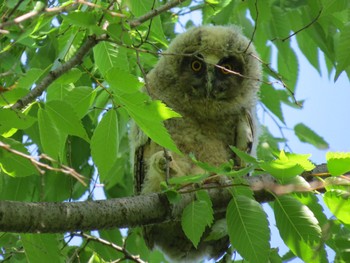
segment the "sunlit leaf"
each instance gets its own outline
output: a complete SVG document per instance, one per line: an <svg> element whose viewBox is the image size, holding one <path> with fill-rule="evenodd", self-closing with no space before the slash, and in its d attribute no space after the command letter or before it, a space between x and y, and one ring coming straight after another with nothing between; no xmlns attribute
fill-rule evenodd
<svg viewBox="0 0 350 263"><path fill-rule="evenodd" d="M339 190L330 190L325 193L323 197L326 204L333 214L340 220L344 223L346 224L350 224L350 193L345 191Z"/></svg>
<svg viewBox="0 0 350 263"><path fill-rule="evenodd" d="M312 170L315 166L309 161L311 155L307 154L287 154L282 151L281 150L279 158L269 162L262 162L258 165L262 168L276 178L281 180L288 179L292 178L300 174L304 171L308 171Z"/></svg>
<svg viewBox="0 0 350 263"><path fill-rule="evenodd" d="M328 172L329 171L333 176L338 176L350 171L350 153L329 152L326 155Z"/></svg>

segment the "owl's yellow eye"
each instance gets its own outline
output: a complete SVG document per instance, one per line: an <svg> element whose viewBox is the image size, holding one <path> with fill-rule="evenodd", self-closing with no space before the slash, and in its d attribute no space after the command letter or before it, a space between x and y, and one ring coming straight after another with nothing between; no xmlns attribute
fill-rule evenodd
<svg viewBox="0 0 350 263"><path fill-rule="evenodd" d="M191 67L194 72L200 72L202 68L202 62L198 60L194 60L193 62L192 60Z"/></svg>
<svg viewBox="0 0 350 263"><path fill-rule="evenodd" d="M224 74L228 74L232 73L228 71L232 71L233 69L231 64L226 63L221 65L222 69L221 67L221 72Z"/></svg>

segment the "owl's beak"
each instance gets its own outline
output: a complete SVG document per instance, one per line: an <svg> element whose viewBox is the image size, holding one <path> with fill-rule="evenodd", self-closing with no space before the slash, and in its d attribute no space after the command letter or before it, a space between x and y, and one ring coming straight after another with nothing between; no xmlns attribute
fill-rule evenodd
<svg viewBox="0 0 350 263"><path fill-rule="evenodd" d="M215 76L215 65L218 63L219 59L216 55L212 54L210 54L205 57L205 61L207 65L207 74L206 93L206 97L209 98L212 96L212 92L214 88Z"/></svg>
<svg viewBox="0 0 350 263"><path fill-rule="evenodd" d="M214 86L215 79L214 70L214 66L209 65L207 69L207 74L206 91L206 97L209 98L211 97Z"/></svg>

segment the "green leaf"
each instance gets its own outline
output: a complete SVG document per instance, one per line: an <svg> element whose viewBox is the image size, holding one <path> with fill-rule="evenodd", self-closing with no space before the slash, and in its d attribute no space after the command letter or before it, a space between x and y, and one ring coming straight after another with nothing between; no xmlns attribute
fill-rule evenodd
<svg viewBox="0 0 350 263"><path fill-rule="evenodd" d="M308 171L313 170L315 166L308 160L311 155L309 154L287 154L281 151L278 159L268 162L261 162L260 167L269 173L276 178L282 180L286 180L296 176L300 174L304 171Z"/></svg>
<svg viewBox="0 0 350 263"><path fill-rule="evenodd" d="M199 242L207 226L211 226L214 220L213 215L213 211L206 201L196 200L187 205L184 210L182 215L181 222L182 228L185 234L193 244L197 248Z"/></svg>
<svg viewBox="0 0 350 263"><path fill-rule="evenodd" d="M140 2L139 0L129 0L128 5L131 11L136 17L141 16L151 11L153 6L153 8L157 8L157 6L158 2L154 2L153 0L144 0ZM157 16L152 19L152 25L149 29L147 25L147 30L151 30L151 32L150 36L165 46L167 45L167 41L164 35L162 24L162 22L160 16Z"/></svg>
<svg viewBox="0 0 350 263"><path fill-rule="evenodd" d="M345 224L346 224L350 225L350 196L349 192L344 191L340 190L329 190L331 191L327 191L324 195L323 198L327 206L334 215L335 216L341 221Z"/></svg>
<svg viewBox="0 0 350 263"><path fill-rule="evenodd" d="M64 20L71 24L78 26L84 27L88 27L92 26L96 24L98 20L95 14L97 13L93 12L90 12L74 11L76 12L71 12L64 16L63 15Z"/></svg>
<svg viewBox="0 0 350 263"><path fill-rule="evenodd" d="M106 76L105 74L106 79L110 85L111 86L111 90L116 94L118 94L122 95L122 93L134 93L139 91L139 90L143 85L136 76L133 75L121 68L117 67L113 67L107 71Z"/></svg>
<svg viewBox="0 0 350 263"><path fill-rule="evenodd" d="M92 104L96 96L96 90L94 90L90 87L84 86L80 86L82 87L77 87L72 90L64 97L64 101L68 102L72 106L74 110L77 114L78 118L83 118L88 112L88 111Z"/></svg>
<svg viewBox="0 0 350 263"><path fill-rule="evenodd" d="M280 97L279 96L279 91L273 88L271 85L263 84L260 90L260 98L262 103L276 116L277 116L282 123L285 123L284 117L282 112L281 101Z"/></svg>
<svg viewBox="0 0 350 263"><path fill-rule="evenodd" d="M54 100L46 102L45 109L48 113L58 129L70 135L74 135L79 137L89 142L89 139L85 130L80 120L74 110L70 104L64 101Z"/></svg>
<svg viewBox="0 0 350 263"><path fill-rule="evenodd" d="M347 172L350 171L350 153L327 152L326 157L328 170L331 175L336 176L342 175Z"/></svg>
<svg viewBox="0 0 350 263"><path fill-rule="evenodd" d="M117 62L119 61L122 55L123 58L123 54L120 55L120 48L115 44L106 41L102 41L93 48L95 62L97 67L101 73L102 75L106 77L107 73L109 70L113 70L115 67L119 67L124 66ZM115 79L119 79L119 77L123 77L123 75L118 72ZM130 74L129 72L125 71L125 73ZM125 64L124 67L125 69ZM115 75L115 70L114 73Z"/></svg>
<svg viewBox="0 0 350 263"><path fill-rule="evenodd" d="M227 223L225 218L217 220L216 220L210 230L210 231L209 235L205 238L205 241L218 240L226 236L227 236L228 231L227 230Z"/></svg>
<svg viewBox="0 0 350 263"><path fill-rule="evenodd" d="M236 196L238 197L233 197L228 206L226 214L228 232L232 246L236 249L244 259L250 262L264 263L268 262L268 259L270 251L270 243L269 245L270 233L267 217L260 204L256 201L245 196Z"/></svg>
<svg viewBox="0 0 350 263"><path fill-rule="evenodd" d="M341 31L339 41L337 46L336 47L336 52L337 62L336 73L334 79L334 81L336 81L341 73L347 68L350 66L350 54L349 50L350 42L350 22L348 22Z"/></svg>
<svg viewBox="0 0 350 263"><path fill-rule="evenodd" d="M282 75L283 76L283 80L289 90L294 91L295 89L296 84L298 75L298 60L296 55L294 51L291 47L287 45L279 44L278 47L278 73Z"/></svg>
<svg viewBox="0 0 350 263"><path fill-rule="evenodd" d="M13 111L15 110L10 109L6 109L2 108L1 110L0 108L0 133L6 132L7 131L13 128L16 130L19 129L26 129L33 125L36 121L36 119L31 116L23 114L24 113Z"/></svg>
<svg viewBox="0 0 350 263"><path fill-rule="evenodd" d="M322 150L323 149L328 149L329 147L328 143L321 137L308 127L302 123L298 123L300 124L295 125L294 129L295 133L299 139L300 141L305 142L311 144L317 148Z"/></svg>
<svg viewBox="0 0 350 263"><path fill-rule="evenodd" d="M107 112L102 118L100 122L96 128L93 135L91 139L91 154L94 162L98 168L101 179L101 181L104 181L109 171L112 167L117 158L119 145L119 134L117 122L117 116L116 111L112 109Z"/></svg>
<svg viewBox="0 0 350 263"><path fill-rule="evenodd" d="M200 174L196 175L189 175L177 177L173 177L168 180L168 182L169 184L180 185L194 183L198 183L202 182L202 181L210 176L210 174Z"/></svg>
<svg viewBox="0 0 350 263"><path fill-rule="evenodd" d="M255 158L247 153L239 149L234 146L230 146L230 148L240 159L244 161L244 163L249 163L256 164L257 162L256 158Z"/></svg>
<svg viewBox="0 0 350 263"><path fill-rule="evenodd" d="M34 68L30 68L23 77L19 78L18 83L16 87L16 89L18 88L22 88L27 90L28 91L33 85L41 76L43 74L43 70L42 69Z"/></svg>
<svg viewBox="0 0 350 263"><path fill-rule="evenodd" d="M15 177L22 177L29 176L34 174L36 175L39 173L29 159L12 152L7 151L0 146L0 170L6 174ZM6 145L8 145L10 149L15 150L21 153L28 155L28 150L24 147L22 143L19 142L12 139L8 139L0 136L0 141Z"/></svg>
<svg viewBox="0 0 350 263"><path fill-rule="evenodd" d="M67 135L60 130L55 124L48 112L40 108L39 107L38 114L38 123L41 143L43 152L52 158L56 160L63 160L64 156L64 149Z"/></svg>
<svg viewBox="0 0 350 263"><path fill-rule="evenodd" d="M280 196L275 199L274 206L276 225L283 240L293 253L299 257L305 262L322 262L325 256L321 244L321 229L317 220L310 209L297 200L290 196Z"/></svg>
<svg viewBox="0 0 350 263"><path fill-rule="evenodd" d="M163 123L164 120L174 117L180 117L180 115L169 108L165 104L160 101L150 101L149 97L145 94L140 92L132 93L116 94L116 96L123 106L124 105L129 114L146 135L158 144L176 153L181 154L177 147L171 138Z"/></svg>
<svg viewBox="0 0 350 263"><path fill-rule="evenodd" d="M60 236L53 234L20 234L26 256L27 262L33 263L36 262L44 262L61 263L65 260L61 253L61 246L59 240Z"/></svg>

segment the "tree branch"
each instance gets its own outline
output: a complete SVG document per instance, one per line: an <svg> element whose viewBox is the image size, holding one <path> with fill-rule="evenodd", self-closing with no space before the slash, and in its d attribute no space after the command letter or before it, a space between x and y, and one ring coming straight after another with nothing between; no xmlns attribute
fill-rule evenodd
<svg viewBox="0 0 350 263"><path fill-rule="evenodd" d="M131 27L132 28L136 27L149 20L155 17L161 13L166 11L188 0L173 0L169 2L155 9L154 9L147 13L129 22L129 24Z"/></svg>
<svg viewBox="0 0 350 263"><path fill-rule="evenodd" d="M0 201L0 232L57 233L72 231L83 231L118 227L120 228L159 223L174 220L179 220L183 210L195 197L194 191L188 191L181 194L182 198L180 202L175 205L169 203L165 193L155 193L139 196L97 201L72 202L58 203L51 202L36 203L12 201ZM312 172L308 172L302 175L311 183L309 185L301 184L279 185L270 176L248 177L248 186L254 191L256 200L261 203L273 200L272 192L277 195L293 192L303 192L312 191L316 189L320 190L324 187L323 182L313 179L317 176L320 176L327 172L325 165L319 165ZM206 184L202 187L207 190L211 198L215 211L220 212L225 211L228 204L232 197L229 189L231 185L214 187ZM339 183L344 185L344 181Z"/></svg>
<svg viewBox="0 0 350 263"><path fill-rule="evenodd" d="M81 63L84 57L99 41L95 36L89 36L85 43L84 43L73 57L68 61L50 72L40 83L25 96L17 101L11 108L15 110L21 109L27 105L32 102L44 92L50 84L52 84L56 79L62 75L67 72L75 66Z"/></svg>

